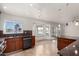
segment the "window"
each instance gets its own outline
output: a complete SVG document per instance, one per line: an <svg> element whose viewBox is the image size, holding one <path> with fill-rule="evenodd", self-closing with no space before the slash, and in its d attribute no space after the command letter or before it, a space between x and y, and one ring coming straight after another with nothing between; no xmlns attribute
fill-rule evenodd
<svg viewBox="0 0 79 59"><path fill-rule="evenodd" d="M60 36L61 34L61 25L59 24L55 26L54 29L54 36Z"/></svg>
<svg viewBox="0 0 79 59"><path fill-rule="evenodd" d="M45 35L48 36L49 36L50 32L50 28L49 25L45 25L44 29L45 27Z"/></svg>
<svg viewBox="0 0 79 59"><path fill-rule="evenodd" d="M5 21L4 24L4 29L3 33L8 34L21 33L23 33L22 26L22 24L16 21Z"/></svg>
<svg viewBox="0 0 79 59"><path fill-rule="evenodd" d="M50 28L48 24L38 24L40 25L34 24L34 26L33 30L35 35L38 36L49 36L50 32L49 34L50 30L49 28Z"/></svg>
<svg viewBox="0 0 79 59"><path fill-rule="evenodd" d="M39 35L43 35L43 30L44 30L43 26L37 26L37 34Z"/></svg>

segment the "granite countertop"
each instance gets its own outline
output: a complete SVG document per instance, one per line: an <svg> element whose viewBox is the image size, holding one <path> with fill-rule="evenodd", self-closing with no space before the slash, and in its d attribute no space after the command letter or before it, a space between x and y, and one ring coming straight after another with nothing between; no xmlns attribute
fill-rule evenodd
<svg viewBox="0 0 79 59"><path fill-rule="evenodd" d="M8 36L10 37L5 37L5 39L10 38L15 38L22 37L24 36Z"/></svg>
<svg viewBox="0 0 79 59"><path fill-rule="evenodd" d="M76 40L76 41L72 43L66 47L59 51L59 55L64 56L79 56L79 40Z"/></svg>
<svg viewBox="0 0 79 59"><path fill-rule="evenodd" d="M78 40L79 38L79 36L62 36L57 38L64 38L73 39Z"/></svg>

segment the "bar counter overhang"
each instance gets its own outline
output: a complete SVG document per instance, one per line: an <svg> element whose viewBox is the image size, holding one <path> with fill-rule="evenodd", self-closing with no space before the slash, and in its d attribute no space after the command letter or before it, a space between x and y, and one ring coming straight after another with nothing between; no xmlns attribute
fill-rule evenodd
<svg viewBox="0 0 79 59"><path fill-rule="evenodd" d="M66 46L62 49L59 50L58 54L61 56L79 56L79 37L75 36L61 36L60 38L59 36L57 42L58 40L58 44L60 44L61 47L61 44L64 45L60 42L59 42L61 38L61 40L71 41L72 40L74 41L69 44L68 45L65 43L63 43L67 45L68 46ZM61 41L63 42L65 41ZM59 46L58 47L59 49Z"/></svg>

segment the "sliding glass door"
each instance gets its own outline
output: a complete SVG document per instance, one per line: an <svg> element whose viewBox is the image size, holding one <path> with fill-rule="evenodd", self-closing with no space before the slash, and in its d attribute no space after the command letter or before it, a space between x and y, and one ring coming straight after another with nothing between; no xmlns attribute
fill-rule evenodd
<svg viewBox="0 0 79 59"><path fill-rule="evenodd" d="M33 29L35 36L42 37L48 37L50 34L50 25L48 24L43 24L37 25L39 24L34 24Z"/></svg>

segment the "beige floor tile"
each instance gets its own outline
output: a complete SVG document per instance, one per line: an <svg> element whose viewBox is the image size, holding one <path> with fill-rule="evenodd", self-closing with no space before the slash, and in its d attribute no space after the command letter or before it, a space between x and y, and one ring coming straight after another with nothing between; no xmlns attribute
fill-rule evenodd
<svg viewBox="0 0 79 59"><path fill-rule="evenodd" d="M34 48L25 50L14 54L8 55L11 56L58 56L57 51L58 53L57 46L57 40L42 40L44 41L40 41L36 42L36 44Z"/></svg>

